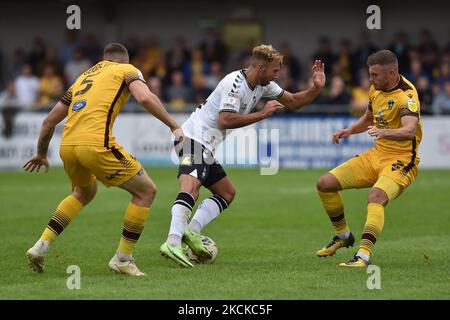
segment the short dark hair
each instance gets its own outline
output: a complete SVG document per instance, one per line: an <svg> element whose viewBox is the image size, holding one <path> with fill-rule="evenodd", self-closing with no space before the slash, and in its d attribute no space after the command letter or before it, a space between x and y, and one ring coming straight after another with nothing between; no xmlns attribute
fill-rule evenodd
<svg viewBox="0 0 450 320"><path fill-rule="evenodd" d="M105 60L110 60L118 62L126 62L129 60L129 56L128 51L125 46L119 43L109 43L109 44L105 46L103 56Z"/></svg>
<svg viewBox="0 0 450 320"><path fill-rule="evenodd" d="M398 68L398 61L396 56L392 51L388 50L380 50L370 55L367 60L367 64L368 66L372 66L378 64L382 66L389 65L396 65Z"/></svg>

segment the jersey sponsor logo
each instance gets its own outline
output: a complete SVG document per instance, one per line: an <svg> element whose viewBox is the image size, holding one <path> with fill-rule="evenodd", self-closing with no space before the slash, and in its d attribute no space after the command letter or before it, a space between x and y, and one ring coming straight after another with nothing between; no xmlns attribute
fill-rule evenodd
<svg viewBox="0 0 450 320"><path fill-rule="evenodd" d="M392 99L391 98L388 102L388 109L391 110L392 110L392 109L394 105L394 100Z"/></svg>
<svg viewBox="0 0 450 320"><path fill-rule="evenodd" d="M193 161L191 160L193 160L193 156L191 155L187 155L182 158L181 165L188 165L186 166L192 165Z"/></svg>
<svg viewBox="0 0 450 320"><path fill-rule="evenodd" d="M413 112L417 112L418 110L418 106L416 101L412 99L409 99L407 103L408 109Z"/></svg>
<svg viewBox="0 0 450 320"><path fill-rule="evenodd" d="M76 112L79 111L85 107L87 103L86 102L85 100L79 100L75 102L74 103L72 107L72 111Z"/></svg>

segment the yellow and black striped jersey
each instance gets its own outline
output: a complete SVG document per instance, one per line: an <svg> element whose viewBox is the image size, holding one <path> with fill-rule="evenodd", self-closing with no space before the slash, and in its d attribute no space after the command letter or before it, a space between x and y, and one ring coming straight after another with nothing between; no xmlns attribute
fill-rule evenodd
<svg viewBox="0 0 450 320"><path fill-rule="evenodd" d="M68 114L68 118L65 125L62 137L61 145L80 145L103 146L109 148L115 143L115 139L112 134L112 128L118 114L126 102L130 94L128 86L133 80L140 80L145 82L141 72L136 68L130 64L125 64L108 61L101 61L80 75L72 86L68 89L60 100L65 104L69 106Z"/></svg>
<svg viewBox="0 0 450 320"><path fill-rule="evenodd" d="M417 116L419 120L415 136L413 140L396 141L387 139L378 139L375 144L376 149L384 153L394 154L403 153L412 153L415 159L417 156L418 148L422 138L422 126L420 116L420 104L416 88L407 79L400 75L399 83L392 89L389 92L378 90L371 86L369 93L369 104L368 108L372 111L374 124L377 128L385 128L396 129L401 127L401 117L408 115Z"/></svg>

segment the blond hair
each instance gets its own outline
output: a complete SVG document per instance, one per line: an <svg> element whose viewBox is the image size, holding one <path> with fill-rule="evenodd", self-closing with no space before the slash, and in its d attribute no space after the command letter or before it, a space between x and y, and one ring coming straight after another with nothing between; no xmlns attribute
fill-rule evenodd
<svg viewBox="0 0 450 320"><path fill-rule="evenodd" d="M262 44L262 45L257 46L253 49L252 54L251 61L253 66L255 64L257 60L263 60L269 62L276 61L280 63L281 65L283 62L283 55L280 54L276 49L271 46L273 45L266 45Z"/></svg>

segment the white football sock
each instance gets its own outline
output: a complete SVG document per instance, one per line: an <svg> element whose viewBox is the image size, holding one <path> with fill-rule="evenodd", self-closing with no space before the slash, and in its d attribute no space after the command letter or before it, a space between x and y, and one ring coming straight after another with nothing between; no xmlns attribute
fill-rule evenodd
<svg viewBox="0 0 450 320"><path fill-rule="evenodd" d="M168 240L169 245L173 246L177 246L181 245L181 240L190 215L191 215L192 211L187 208L186 206L178 204L174 204L172 208L172 217Z"/></svg>
<svg viewBox="0 0 450 320"><path fill-rule="evenodd" d="M193 217L188 227L193 231L199 233L212 221L217 218L222 211L228 207L227 201L221 197L217 195L206 199L201 203Z"/></svg>

